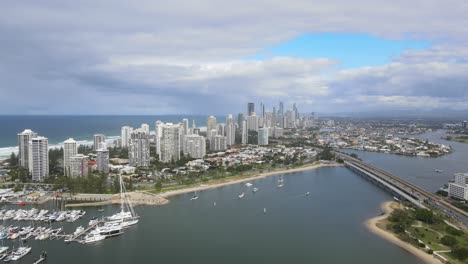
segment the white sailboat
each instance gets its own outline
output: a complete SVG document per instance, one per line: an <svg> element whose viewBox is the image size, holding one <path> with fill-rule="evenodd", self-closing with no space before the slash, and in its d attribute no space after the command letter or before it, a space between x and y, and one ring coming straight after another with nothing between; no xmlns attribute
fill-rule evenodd
<svg viewBox="0 0 468 264"><path fill-rule="evenodd" d="M121 211L111 216L106 218L107 221L114 222L121 222L121 223L123 227L127 227L138 223L139 216L135 213L133 207L129 198L127 197L126 192L125 186L122 179L122 175L120 175L120 191L121 207Z"/></svg>

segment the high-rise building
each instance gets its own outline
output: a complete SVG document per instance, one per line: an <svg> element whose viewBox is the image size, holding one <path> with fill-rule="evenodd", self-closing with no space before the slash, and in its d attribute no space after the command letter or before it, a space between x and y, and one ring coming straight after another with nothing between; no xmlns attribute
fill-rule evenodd
<svg viewBox="0 0 468 264"><path fill-rule="evenodd" d="M129 165L136 167L148 167L150 164L150 147L149 136L144 130L140 129L136 129L131 133L130 137L128 150L129 156Z"/></svg>
<svg viewBox="0 0 468 264"><path fill-rule="evenodd" d="M161 143L162 131L162 127L161 127L163 123L159 120L155 122L155 136L156 150L156 154L160 155L161 153Z"/></svg>
<svg viewBox="0 0 468 264"><path fill-rule="evenodd" d="M269 135L269 129L267 128L260 128L258 131L258 145L268 145L269 143L268 139Z"/></svg>
<svg viewBox="0 0 468 264"><path fill-rule="evenodd" d="M226 131L226 125L222 123L221 123L219 124L218 125L217 133L218 135L222 135L224 136L226 132L225 129Z"/></svg>
<svg viewBox="0 0 468 264"><path fill-rule="evenodd" d="M282 101L281 103L280 101L279 106L278 114L282 116L284 113L284 105Z"/></svg>
<svg viewBox="0 0 468 264"><path fill-rule="evenodd" d="M462 128L466 129L467 127L468 122L466 120L462 122Z"/></svg>
<svg viewBox="0 0 468 264"><path fill-rule="evenodd" d="M101 134L95 134L94 137L94 141L93 150L95 151L103 147L102 143L103 144L106 144L106 140L105 135Z"/></svg>
<svg viewBox="0 0 468 264"><path fill-rule="evenodd" d="M259 126L259 122L258 118L255 114L255 112L253 112L252 115L248 116L247 119L247 130L258 131Z"/></svg>
<svg viewBox="0 0 468 264"><path fill-rule="evenodd" d="M242 130L242 144L248 144L248 136L247 121L245 120L243 121Z"/></svg>
<svg viewBox="0 0 468 264"><path fill-rule="evenodd" d="M247 114L248 116L252 115L255 111L254 107L254 103L250 102L249 104L248 102L247 110Z"/></svg>
<svg viewBox="0 0 468 264"><path fill-rule="evenodd" d="M39 136L30 139L29 146L28 154L29 156L28 160L29 164L28 167L30 172L32 176L32 180L37 182L42 181L49 176L49 162L48 143L48 139L44 137Z"/></svg>
<svg viewBox="0 0 468 264"><path fill-rule="evenodd" d="M210 140L210 150L213 151L223 151L227 149L226 138L225 136L219 135L215 135L217 136L212 136Z"/></svg>
<svg viewBox="0 0 468 264"><path fill-rule="evenodd" d="M187 118L183 118L185 119L182 119L182 132L181 130L182 135L188 135L189 133L189 120Z"/></svg>
<svg viewBox="0 0 468 264"><path fill-rule="evenodd" d="M121 146L124 148L128 148L130 137L131 134L133 130L133 128L129 126L125 126L121 128Z"/></svg>
<svg viewBox="0 0 468 264"><path fill-rule="evenodd" d="M243 121L245 120L244 115L243 113L239 113L238 116L237 121L239 129L242 131Z"/></svg>
<svg viewBox="0 0 468 264"><path fill-rule="evenodd" d="M63 162L64 175L67 176L71 176L71 157L77 156L78 152L78 147L77 142L72 138L67 139L69 140L64 141Z"/></svg>
<svg viewBox="0 0 468 264"><path fill-rule="evenodd" d="M232 115L233 114L229 114L226 120L226 129L225 127L226 132L227 144L229 146L231 146L235 144L235 140L236 130L235 121Z"/></svg>
<svg viewBox="0 0 468 264"><path fill-rule="evenodd" d="M161 147L160 161L165 163L173 161L178 161L180 158L180 150L181 152L180 143L180 126L170 123L165 124L161 125L162 130L161 143Z"/></svg>
<svg viewBox="0 0 468 264"><path fill-rule="evenodd" d="M144 123L141 125L141 129L146 132L149 136L150 132L150 126L148 124Z"/></svg>
<svg viewBox="0 0 468 264"><path fill-rule="evenodd" d="M206 154L206 141L205 137L193 134L185 136L184 141L184 146L183 151L184 155L190 155L190 157L194 158L199 159L203 158Z"/></svg>
<svg viewBox="0 0 468 264"><path fill-rule="evenodd" d="M33 132L33 131L29 129L25 129L22 133L18 133L18 143L19 153L18 151L19 166L23 167L24 168L28 168L29 166L29 143L31 139L37 137L37 134Z"/></svg>
<svg viewBox="0 0 468 264"><path fill-rule="evenodd" d="M105 149L98 149L96 155L96 167L97 171L107 173L109 172L109 150Z"/></svg>
<svg viewBox="0 0 468 264"><path fill-rule="evenodd" d="M209 140L211 133L212 130L217 130L217 125L216 118L217 117L211 116L207 118L207 137Z"/></svg>
<svg viewBox="0 0 468 264"><path fill-rule="evenodd" d="M77 154L77 155L70 158L70 176L74 178L79 177L86 177L88 174L88 156L86 156L82 154Z"/></svg>

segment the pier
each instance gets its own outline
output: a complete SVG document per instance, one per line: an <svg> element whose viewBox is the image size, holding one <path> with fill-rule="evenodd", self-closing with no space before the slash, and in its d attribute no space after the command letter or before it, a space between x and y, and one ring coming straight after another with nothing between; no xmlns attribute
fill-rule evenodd
<svg viewBox="0 0 468 264"><path fill-rule="evenodd" d="M65 239L67 243L70 242L80 242L80 240L78 240L79 237L85 234L98 225L104 222L105 221L101 221L103 220L97 222L92 225L91 225L86 228L81 232L77 234L73 234L68 236L70 237Z"/></svg>

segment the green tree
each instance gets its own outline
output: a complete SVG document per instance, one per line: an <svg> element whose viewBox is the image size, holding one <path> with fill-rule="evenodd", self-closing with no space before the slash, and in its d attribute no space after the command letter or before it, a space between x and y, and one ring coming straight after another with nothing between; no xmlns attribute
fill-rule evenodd
<svg viewBox="0 0 468 264"><path fill-rule="evenodd" d="M455 247L452 251L452 254L458 259L463 261L467 259L468 257L468 248L461 246L457 246L459 247Z"/></svg>
<svg viewBox="0 0 468 264"><path fill-rule="evenodd" d="M10 166L14 167L17 166L18 166L18 157L14 154L16 153L12 152L9 159Z"/></svg>
<svg viewBox="0 0 468 264"><path fill-rule="evenodd" d="M441 243L447 246L453 246L457 244L457 242L456 238L450 235L446 235L448 236L444 236L441 240Z"/></svg>
<svg viewBox="0 0 468 264"><path fill-rule="evenodd" d="M434 215L432 211L425 209L417 208L415 212L415 216L417 220L430 224L434 223Z"/></svg>

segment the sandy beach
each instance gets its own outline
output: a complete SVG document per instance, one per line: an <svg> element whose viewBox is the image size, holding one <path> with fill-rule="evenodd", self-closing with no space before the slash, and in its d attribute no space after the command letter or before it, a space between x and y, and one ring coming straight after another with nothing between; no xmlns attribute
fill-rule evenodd
<svg viewBox="0 0 468 264"><path fill-rule="evenodd" d="M197 186L185 188L177 190L169 191L161 193L160 195L165 198L168 198L172 196L177 195L199 191L210 189L217 188L228 185L241 183L246 182L253 180L281 174L287 174L315 169L323 167L330 167L343 166L342 164L334 163L328 163L330 164L322 163L317 164L313 164L307 165L300 167L287 170L281 170L269 172L261 173L243 178L239 179L234 179L226 178L214 183L201 184Z"/></svg>
<svg viewBox="0 0 468 264"><path fill-rule="evenodd" d="M381 207L384 212L384 214L374 218L370 219L365 223L367 228L373 233L390 242L396 245L419 258L423 261L428 264L441 264L442 262L435 258L431 255L418 248L417 248L410 244L402 241L395 235L389 232L378 227L377 224L381 221L386 219L391 213L395 209L399 208L400 204L396 202L392 201L384 202Z"/></svg>

